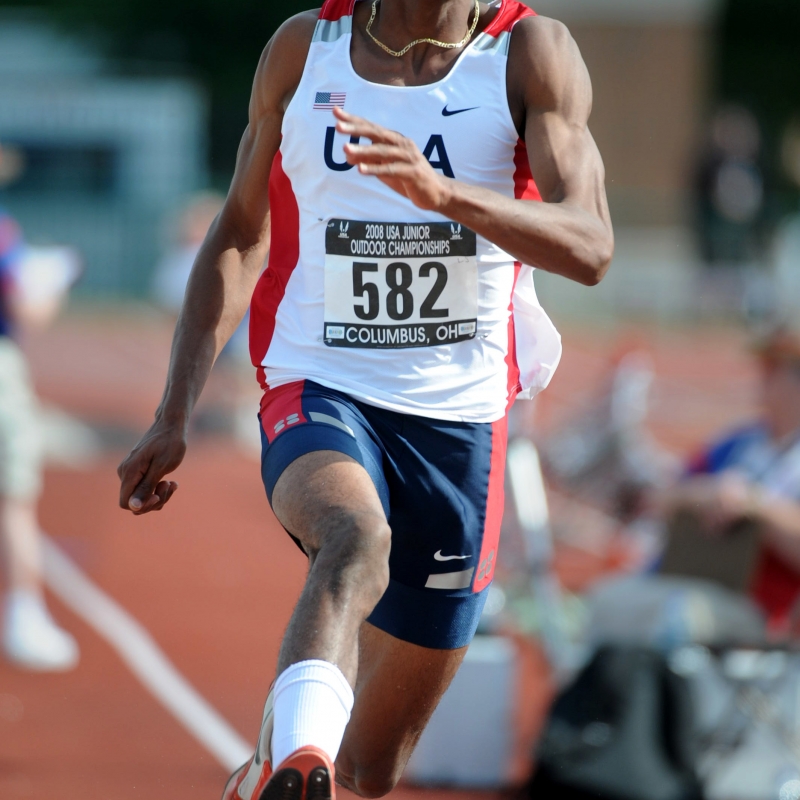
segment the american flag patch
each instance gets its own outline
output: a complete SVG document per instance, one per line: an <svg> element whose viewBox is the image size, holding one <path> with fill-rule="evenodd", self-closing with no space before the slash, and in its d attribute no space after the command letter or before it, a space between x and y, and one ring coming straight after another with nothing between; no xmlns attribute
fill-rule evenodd
<svg viewBox="0 0 800 800"><path fill-rule="evenodd" d="M346 92L317 92L315 96L315 101L313 107L314 110L331 110L335 107L344 108L346 97Z"/></svg>

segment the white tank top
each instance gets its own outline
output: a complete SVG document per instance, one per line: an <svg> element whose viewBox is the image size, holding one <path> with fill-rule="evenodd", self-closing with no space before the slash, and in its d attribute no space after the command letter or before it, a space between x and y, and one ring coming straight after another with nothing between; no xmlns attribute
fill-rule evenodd
<svg viewBox="0 0 800 800"><path fill-rule="evenodd" d="M334 105L412 138L436 170L460 181L490 189L508 197L540 199L530 172L527 156L511 118L506 91L506 63L513 24L534 12L515 0L503 0L493 22L471 42L442 81L422 86L400 87L375 84L355 73L350 58L353 0L326 0L318 20L302 78L283 119L282 142L270 175L271 245L268 267L260 278L251 306L251 354L264 389L307 378L372 405L443 420L490 423L503 417L516 396L532 396L547 385L561 357L560 337L539 304L533 285L533 271L481 236L437 214L419 209L375 178L347 165L342 148L348 139L335 132Z"/></svg>

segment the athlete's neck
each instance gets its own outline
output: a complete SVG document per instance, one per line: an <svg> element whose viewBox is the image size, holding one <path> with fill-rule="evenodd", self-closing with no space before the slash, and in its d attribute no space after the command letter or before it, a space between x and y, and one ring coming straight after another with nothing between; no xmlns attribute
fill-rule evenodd
<svg viewBox="0 0 800 800"><path fill-rule="evenodd" d="M394 49L399 49L417 38L433 38L448 42L458 41L463 38L470 25L474 8L474 0L379 0L378 13L373 32L381 41ZM370 4L373 0L365 0Z"/></svg>
<svg viewBox="0 0 800 800"><path fill-rule="evenodd" d="M357 74L372 82L398 86L418 86L432 83L442 79L457 61L464 49L448 49L422 42L412 48L401 59L390 55L373 42L366 32L373 0L357 2L354 13L354 33L351 50L352 65ZM458 42L463 39L473 20L474 0L380 0L379 10L371 32L378 40L390 48L399 51L417 38L431 38L446 42ZM477 31L481 31L492 18L495 10L482 5Z"/></svg>

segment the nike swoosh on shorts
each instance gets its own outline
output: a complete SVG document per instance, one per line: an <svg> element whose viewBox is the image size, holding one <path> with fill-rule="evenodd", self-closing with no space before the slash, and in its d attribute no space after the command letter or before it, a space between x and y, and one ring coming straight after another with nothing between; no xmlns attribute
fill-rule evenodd
<svg viewBox="0 0 800 800"><path fill-rule="evenodd" d="M464 560L469 558L469 555L465 555L461 556L459 555L447 556L443 556L441 550L434 554L434 559L438 561L443 562L454 560Z"/></svg>

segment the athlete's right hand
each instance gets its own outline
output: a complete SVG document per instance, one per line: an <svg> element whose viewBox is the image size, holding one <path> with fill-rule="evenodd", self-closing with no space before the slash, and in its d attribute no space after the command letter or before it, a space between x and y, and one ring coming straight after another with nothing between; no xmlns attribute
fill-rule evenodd
<svg viewBox="0 0 800 800"><path fill-rule="evenodd" d="M122 509L130 510L135 516L162 509L179 486L175 481L163 480L165 476L173 472L183 460L186 450L186 438L182 429L157 420L127 457L122 461L117 470L121 483L119 504Z"/></svg>

